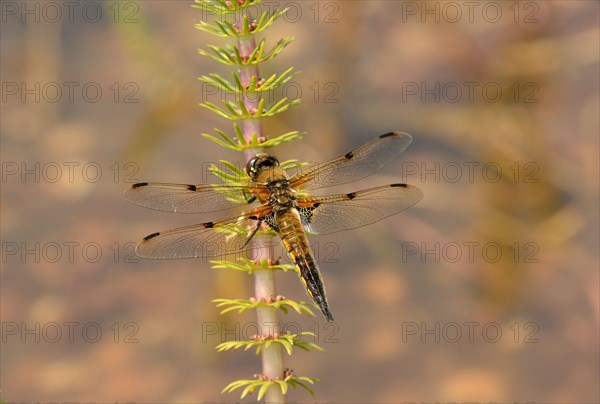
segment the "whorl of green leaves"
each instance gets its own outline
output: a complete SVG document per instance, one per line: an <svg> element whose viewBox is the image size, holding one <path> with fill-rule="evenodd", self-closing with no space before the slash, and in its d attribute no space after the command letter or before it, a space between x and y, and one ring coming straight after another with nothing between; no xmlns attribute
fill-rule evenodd
<svg viewBox="0 0 600 404"><path fill-rule="evenodd" d="M289 309L293 309L299 314L315 317L315 315L311 308L315 308L315 304L304 302L296 302L296 301L283 298L279 300L274 299L273 301L268 302L259 300L247 299L214 299L213 302L217 303L217 307L222 307L226 306L226 308L221 311L220 314L224 314L232 311L236 311L240 314L248 310L255 309L261 306L267 306L274 307L286 314L289 312Z"/></svg>
<svg viewBox="0 0 600 404"><path fill-rule="evenodd" d="M310 393L313 398L316 398L314 392L306 383L312 384L321 380L316 378L296 376L290 373L282 380L265 380L258 375L256 375L258 379L242 380L238 380L231 383L222 390L222 392L231 392L240 388L244 388L241 395L242 399L249 394L251 394L258 388L257 400L261 400L268 389L273 386L280 386L283 395L287 394L288 388L290 385L294 388L301 387Z"/></svg>
<svg viewBox="0 0 600 404"><path fill-rule="evenodd" d="M294 347L307 351L314 349L319 351L323 351L323 349L314 343L303 340L301 337L306 336L310 336L315 337L315 334L311 332L302 332L297 334L286 333L272 337L267 337L255 336L254 340L246 341L227 341L217 345L216 349L220 352L228 350L244 348L244 350L248 350L254 347L257 355L261 353L262 349L266 348L273 344L280 344L285 348L288 355L291 355Z"/></svg>

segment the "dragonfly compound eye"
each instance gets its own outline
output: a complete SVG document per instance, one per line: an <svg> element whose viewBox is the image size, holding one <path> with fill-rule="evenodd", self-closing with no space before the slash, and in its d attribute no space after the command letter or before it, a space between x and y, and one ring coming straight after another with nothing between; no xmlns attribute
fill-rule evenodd
<svg viewBox="0 0 600 404"><path fill-rule="evenodd" d="M262 169L269 167L275 167L279 166L279 162L277 158L269 155L265 153L259 153L247 163L246 170L249 176L254 177L259 174Z"/></svg>

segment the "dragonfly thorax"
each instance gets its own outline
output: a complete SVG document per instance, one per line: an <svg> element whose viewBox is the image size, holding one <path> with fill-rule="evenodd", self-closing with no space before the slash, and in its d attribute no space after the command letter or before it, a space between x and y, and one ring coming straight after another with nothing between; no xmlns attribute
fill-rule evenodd
<svg viewBox="0 0 600 404"><path fill-rule="evenodd" d="M293 191L290 187L289 180L285 178L275 180L267 182L267 187L269 191L269 199L268 203L274 212L280 212L292 208L296 206L296 198Z"/></svg>

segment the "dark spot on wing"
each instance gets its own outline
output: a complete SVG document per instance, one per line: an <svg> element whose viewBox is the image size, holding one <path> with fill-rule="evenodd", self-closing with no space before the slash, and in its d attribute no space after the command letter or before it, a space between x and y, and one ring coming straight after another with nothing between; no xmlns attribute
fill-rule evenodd
<svg viewBox="0 0 600 404"><path fill-rule="evenodd" d="M356 193L354 192L352 193L350 193L346 195L349 199L350 200L354 199L356 197Z"/></svg>
<svg viewBox="0 0 600 404"><path fill-rule="evenodd" d="M143 238L144 241L146 241L156 237L161 234L160 232L157 232L153 233Z"/></svg>
<svg viewBox="0 0 600 404"><path fill-rule="evenodd" d="M214 227L214 223L212 222L206 222L208 223L204 223L203 226L206 228L212 228Z"/></svg>
<svg viewBox="0 0 600 404"><path fill-rule="evenodd" d="M390 187L400 187L407 188L408 186L407 184L401 183L397 183L395 184L391 184Z"/></svg>
<svg viewBox="0 0 600 404"><path fill-rule="evenodd" d="M348 152L344 157L349 160L353 158L354 157L354 153L351 151L352 152Z"/></svg>
<svg viewBox="0 0 600 404"><path fill-rule="evenodd" d="M394 132L390 132L379 136L379 138L384 138L392 136L394 136L397 134Z"/></svg>
<svg viewBox="0 0 600 404"><path fill-rule="evenodd" d="M198 188L194 185L187 185L187 189L191 191L194 191L194 193L197 189Z"/></svg>
<svg viewBox="0 0 600 404"><path fill-rule="evenodd" d="M313 204L311 208L314 209L318 208L321 204L320 202L317 202Z"/></svg>
<svg viewBox="0 0 600 404"><path fill-rule="evenodd" d="M134 184L130 187L134 189L137 188L145 186L149 185L148 184L148 182L142 182Z"/></svg>

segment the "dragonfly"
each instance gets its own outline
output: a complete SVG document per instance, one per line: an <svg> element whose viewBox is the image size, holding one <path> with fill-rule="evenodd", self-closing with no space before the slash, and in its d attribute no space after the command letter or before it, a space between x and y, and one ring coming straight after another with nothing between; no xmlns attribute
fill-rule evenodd
<svg viewBox="0 0 600 404"><path fill-rule="evenodd" d="M307 234L329 234L360 227L376 222L406 209L420 201L424 195L419 188L403 183L395 183L354 192L323 196L313 196L309 191L327 188L359 180L376 172L397 158L412 142L412 136L404 132L391 132L379 136L342 156L323 163L311 165L290 176L281 168L277 157L260 152L246 164L247 177L243 182L232 184L201 184L197 185L143 182L133 184L124 194L126 200L133 204L156 210L194 214L205 214L232 209L239 210L229 218L149 234L137 245L136 254L142 258L157 259L201 258L208 259L256 250L258 243L250 242L259 231L268 230L276 233L292 262L310 298L314 301L328 321L334 321L327 299L324 284L317 262L308 242Z"/></svg>

